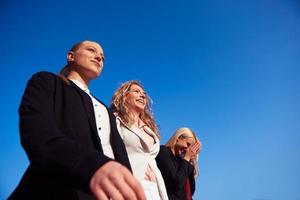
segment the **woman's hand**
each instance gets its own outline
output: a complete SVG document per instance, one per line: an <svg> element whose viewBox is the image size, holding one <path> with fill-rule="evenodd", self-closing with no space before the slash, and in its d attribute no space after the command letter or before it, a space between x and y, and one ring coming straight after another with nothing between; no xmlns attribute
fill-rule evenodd
<svg viewBox="0 0 300 200"><path fill-rule="evenodd" d="M189 146L186 150L184 158L185 160L190 161L191 159L195 159L197 155L198 154L199 154L202 148L202 144L201 141L197 140L197 141Z"/></svg>
<svg viewBox="0 0 300 200"><path fill-rule="evenodd" d="M146 200L144 192L141 185L139 183L130 172L129 170L120 164L114 161L109 161L96 171L92 178L90 182L90 189L95 199L100 200L107 200L111 199L118 200Z"/></svg>

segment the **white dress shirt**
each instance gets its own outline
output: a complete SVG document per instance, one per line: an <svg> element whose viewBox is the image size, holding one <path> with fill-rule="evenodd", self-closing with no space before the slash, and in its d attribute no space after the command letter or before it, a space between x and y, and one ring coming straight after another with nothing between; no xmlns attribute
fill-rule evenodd
<svg viewBox="0 0 300 200"><path fill-rule="evenodd" d="M110 142L110 133L111 135L109 116L106 106L99 102L96 98L91 95L89 89L84 87L84 85L80 82L76 80L72 79L70 79L72 82L89 95L92 101L93 105L96 123L97 131L101 141L103 152L105 155L113 159L114 159L114 156L112 148Z"/></svg>

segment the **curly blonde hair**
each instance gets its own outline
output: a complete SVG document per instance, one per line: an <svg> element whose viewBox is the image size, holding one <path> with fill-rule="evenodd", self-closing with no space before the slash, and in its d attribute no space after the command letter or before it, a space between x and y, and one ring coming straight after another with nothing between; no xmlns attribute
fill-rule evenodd
<svg viewBox="0 0 300 200"><path fill-rule="evenodd" d="M122 84L115 92L113 96L111 101L111 105L110 105L113 112L117 114L127 126L132 126L134 122L133 116L132 115L129 109L129 105L127 99L127 95L132 85L136 85L144 89L140 82L135 80L131 80ZM139 116L142 121L153 131L154 131L158 138L160 138L160 135L152 113L151 106L152 102L150 98L146 93L145 95L146 101L146 105L144 111Z"/></svg>

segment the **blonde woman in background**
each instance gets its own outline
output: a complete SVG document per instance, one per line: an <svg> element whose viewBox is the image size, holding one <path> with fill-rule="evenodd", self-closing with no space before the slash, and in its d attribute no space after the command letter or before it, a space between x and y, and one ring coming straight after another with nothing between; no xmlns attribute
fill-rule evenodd
<svg viewBox="0 0 300 200"><path fill-rule="evenodd" d="M198 155L201 150L202 146L201 142L197 138L195 133L191 129L187 128L179 128L174 134L166 144L165 146L161 146L159 154L156 158L157 164L163 176L167 191L169 199L172 200L191 200L193 194L195 190L195 178L198 173Z"/></svg>
<svg viewBox="0 0 300 200"><path fill-rule="evenodd" d="M160 137L158 129L150 110L150 99L144 90L143 86L138 81L127 81L120 86L115 92L111 101L111 109L116 117L116 122L119 133L124 142L134 176L139 180L143 187L148 200L164 200L168 199L166 190L162 176L156 164L155 158L159 152L160 144Z"/></svg>

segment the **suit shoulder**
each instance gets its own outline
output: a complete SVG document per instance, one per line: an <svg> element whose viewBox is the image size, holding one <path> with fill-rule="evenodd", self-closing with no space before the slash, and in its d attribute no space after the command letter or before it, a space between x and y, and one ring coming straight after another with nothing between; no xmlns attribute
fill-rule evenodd
<svg viewBox="0 0 300 200"><path fill-rule="evenodd" d="M54 79L58 78L58 75L55 74L51 72L45 71L41 71L39 72L38 72L34 74L33 74L31 79Z"/></svg>
<svg viewBox="0 0 300 200"><path fill-rule="evenodd" d="M39 88L48 91L50 90L51 91L55 90L56 87L62 83L63 83L62 78L59 76L53 73L45 71L41 71L32 75L32 76L28 82L27 86L30 88Z"/></svg>
<svg viewBox="0 0 300 200"><path fill-rule="evenodd" d="M160 149L164 151L168 150L168 148L164 145L160 145Z"/></svg>
<svg viewBox="0 0 300 200"><path fill-rule="evenodd" d="M61 77L60 75L52 73L52 72L45 71L41 71L32 75L31 80L30 78L29 82L34 83L45 85L53 85L53 86L59 83L67 83L65 84L69 85L69 81L68 83L67 79Z"/></svg>
<svg viewBox="0 0 300 200"><path fill-rule="evenodd" d="M164 145L161 145L160 148L159 154L162 155L167 155L171 153L170 149Z"/></svg>

